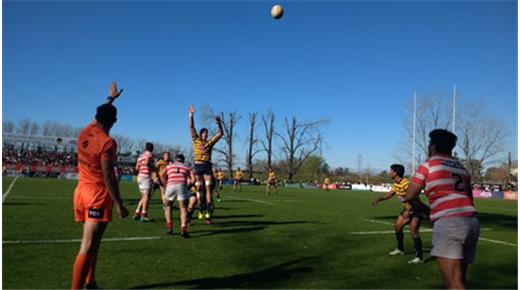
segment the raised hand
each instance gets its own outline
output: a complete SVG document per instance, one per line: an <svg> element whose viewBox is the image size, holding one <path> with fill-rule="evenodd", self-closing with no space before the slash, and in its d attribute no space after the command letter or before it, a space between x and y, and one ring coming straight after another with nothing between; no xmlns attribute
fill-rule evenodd
<svg viewBox="0 0 520 290"><path fill-rule="evenodd" d="M115 99L119 97L123 90L124 89L122 89L118 91L117 87L117 83L116 82L112 82L109 89L109 97L113 99Z"/></svg>
<svg viewBox="0 0 520 290"><path fill-rule="evenodd" d="M195 112L195 108L192 104L192 106L190 106L188 110L190 114L193 114Z"/></svg>

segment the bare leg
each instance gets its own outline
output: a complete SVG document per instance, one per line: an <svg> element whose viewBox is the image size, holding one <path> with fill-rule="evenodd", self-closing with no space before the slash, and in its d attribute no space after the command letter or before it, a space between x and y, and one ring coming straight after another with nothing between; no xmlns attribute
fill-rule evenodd
<svg viewBox="0 0 520 290"><path fill-rule="evenodd" d="M464 279L463 274L463 268L461 260L451 259L440 257L436 258L439 269L441 272L446 288L451 289L465 289Z"/></svg>

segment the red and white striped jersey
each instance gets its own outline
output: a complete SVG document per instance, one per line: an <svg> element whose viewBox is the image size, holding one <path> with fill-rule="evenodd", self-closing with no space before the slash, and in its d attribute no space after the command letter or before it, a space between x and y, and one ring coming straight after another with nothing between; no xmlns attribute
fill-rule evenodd
<svg viewBox="0 0 520 290"><path fill-rule="evenodd" d="M465 187L470 185L471 178L470 175L460 162L448 155L440 154L436 154L419 166L412 180L412 182L425 187L425 193L429 200L430 206L430 218L432 222L440 218L455 217L473 216L476 212L472 199L467 192L472 190Z"/></svg>
<svg viewBox="0 0 520 290"><path fill-rule="evenodd" d="M192 169L184 164L185 163L177 162L177 161L172 164L167 165L165 171L165 173L167 177L167 185L178 184L186 184L189 176Z"/></svg>
<svg viewBox="0 0 520 290"><path fill-rule="evenodd" d="M138 176L145 177L150 177L151 173L149 167L150 164L153 164L152 160L153 156L153 154L149 151L145 151L137 160L137 162Z"/></svg>

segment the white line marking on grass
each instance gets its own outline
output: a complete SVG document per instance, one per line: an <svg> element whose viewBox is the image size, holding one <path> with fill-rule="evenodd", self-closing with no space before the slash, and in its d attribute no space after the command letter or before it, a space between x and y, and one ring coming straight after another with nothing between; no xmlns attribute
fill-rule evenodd
<svg viewBox="0 0 520 290"><path fill-rule="evenodd" d="M362 220L374 223L388 225L392 225L393 227L394 223L393 223L381 221L370 219L364 219Z"/></svg>
<svg viewBox="0 0 520 290"><path fill-rule="evenodd" d="M226 195L226 197L229 197L233 199L243 200L255 202L269 205L275 205L277 204L265 201L253 199L238 197L234 196Z"/></svg>
<svg viewBox="0 0 520 290"><path fill-rule="evenodd" d="M67 200L71 201L72 199L72 197L68 198L62 197L49 197L31 196L17 196L19 195L10 198L15 199L26 199L43 200Z"/></svg>
<svg viewBox="0 0 520 290"><path fill-rule="evenodd" d="M11 191L14 186L15 182L17 181L19 177L17 176L11 183L7 190L3 195L3 202L4 202L6 198Z"/></svg>
<svg viewBox="0 0 520 290"><path fill-rule="evenodd" d="M359 235L363 235L380 234L393 234L396 232L393 230L388 230L386 231L370 231L354 232L350 232L350 234ZM419 231L422 232L432 232L432 230L430 229L423 229ZM409 230L405 230L402 232L409 233Z"/></svg>
<svg viewBox="0 0 520 290"><path fill-rule="evenodd" d="M7 241L3 241L3 244L44 244L65 243L75 243L83 241L80 239L68 239L66 240L21 240ZM159 236L155 236L153 237L138 237L116 238L106 238L101 240L104 242L111 242L126 241L130 241L151 240L160 239L163 237Z"/></svg>
<svg viewBox="0 0 520 290"><path fill-rule="evenodd" d="M358 235L362 235L381 234L392 234L396 232L393 230L387 230L385 231L370 231L352 232L348 232L351 234ZM428 233L433 231L431 230L433 229L427 228L423 229L420 229L420 233L428 232ZM496 242L510 244L510 243L503 242L499 241L486 239L480 238L481 239L493 242ZM489 228L482 228L481 231L487 231L492 230ZM403 232L407 233L411 232L409 230L404 230Z"/></svg>
<svg viewBox="0 0 520 290"><path fill-rule="evenodd" d="M506 242L498 240L491 239L480 237L479 236L479 240L480 240L493 243L504 245L515 247L517 246L517 244Z"/></svg>

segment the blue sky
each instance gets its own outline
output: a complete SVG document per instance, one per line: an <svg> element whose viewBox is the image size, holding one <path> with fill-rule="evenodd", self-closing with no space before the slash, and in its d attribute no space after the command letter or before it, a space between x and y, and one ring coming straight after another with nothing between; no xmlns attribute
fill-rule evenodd
<svg viewBox="0 0 520 290"><path fill-rule="evenodd" d="M375 168L387 168L405 135L401 122L404 103L412 100L413 92L451 91L453 84L457 85L460 100L485 104L485 110L504 123L511 135L506 142L506 150L517 152L517 3L511 1L491 2L408 2L300 1L280 2L285 8L284 18L277 22L270 18L271 1L189 2L27 2L3 1L3 120L19 120L26 117L38 121L53 120L81 127L93 118L95 107L106 98L109 81L116 80L125 91L118 103L119 117L113 133L184 145L190 142L187 126L187 108L190 104L211 106L217 111L239 111L242 115L237 150L239 160L245 159L240 143L245 142L247 113L252 112L264 113L270 108L277 114L279 124L283 117L297 116L302 122L325 118L330 121L324 131L327 144L322 152L330 165L357 168L357 154L363 154L363 163Z"/></svg>

